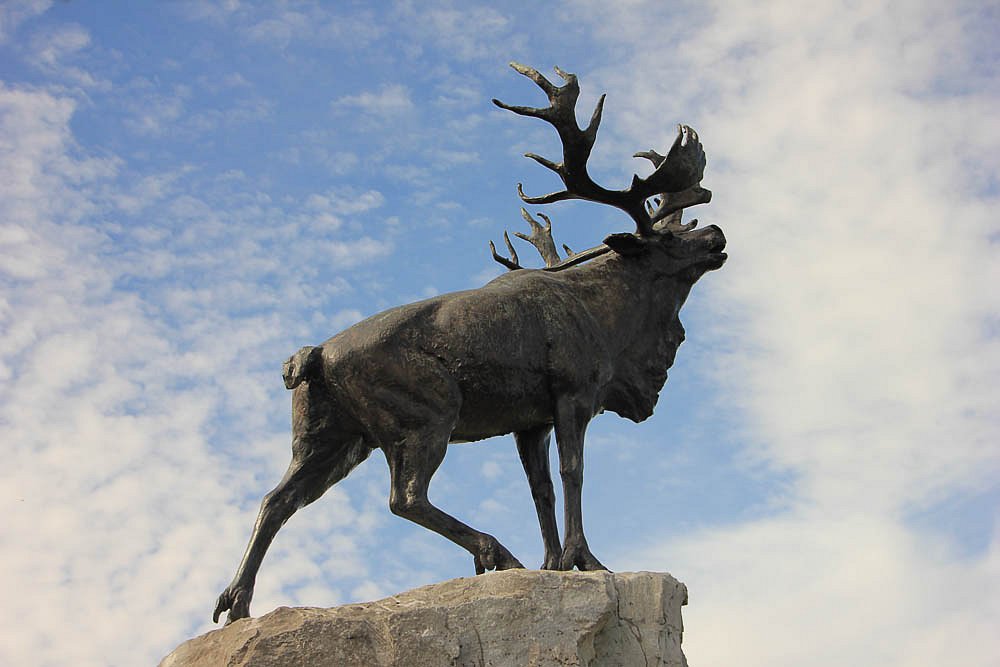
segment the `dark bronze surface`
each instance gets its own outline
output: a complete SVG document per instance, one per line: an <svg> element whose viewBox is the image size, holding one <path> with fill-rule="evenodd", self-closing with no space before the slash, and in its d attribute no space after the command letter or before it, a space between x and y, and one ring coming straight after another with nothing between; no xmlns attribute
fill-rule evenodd
<svg viewBox="0 0 1000 667"><path fill-rule="evenodd" d="M478 289L439 296L376 314L316 346L304 347L284 364L285 386L292 390L292 460L281 482L265 496L245 554L233 581L219 596L213 618L228 610L228 622L248 616L256 575L266 551L277 531L297 509L314 501L378 448L384 453L391 472L390 510L456 542L473 556L475 572L524 567L496 538L470 527L431 504L426 491L451 442L473 441L513 432L534 500L544 543L544 569L605 569L589 549L584 533L581 503L584 434L591 419L605 409L637 422L650 417L684 334L678 314L696 280L725 263L725 238L719 227L680 223L682 208L710 201L711 193L699 187L706 159L695 131L683 125L666 157L650 150L638 155L654 163L654 172L623 190L608 190L592 181L585 168L600 120L603 96L586 130L578 128L574 108L579 91L576 76L555 70L567 83L557 88L532 68L511 64L545 91L552 106L544 109L496 105L552 123L562 140L564 155L561 164L528 154L561 177L567 189L537 198L520 195L528 204L582 198L619 207L633 219L637 232L612 234L602 245L560 260L546 216L544 227L524 211L532 235L519 235L538 249L547 266L541 270L523 269L507 237L510 259L492 254L511 271ZM551 430L555 430L564 494L564 539L559 541L548 455Z"/></svg>

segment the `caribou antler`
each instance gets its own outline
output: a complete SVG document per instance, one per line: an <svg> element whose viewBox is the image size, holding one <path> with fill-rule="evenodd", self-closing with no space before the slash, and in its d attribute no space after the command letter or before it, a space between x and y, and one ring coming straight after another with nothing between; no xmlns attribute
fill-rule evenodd
<svg viewBox="0 0 1000 667"><path fill-rule="evenodd" d="M515 231L515 236L532 244L539 253L548 268L558 265L562 260L559 255L552 237L551 228L551 221L546 215L539 213L538 216L544 220L545 224L541 224L530 215L526 209L521 207L521 215L531 228L531 236ZM519 258L505 230L504 238L510 257L509 259L498 254L492 241L489 242L493 259L512 270L523 268L519 263Z"/></svg>
<svg viewBox="0 0 1000 667"><path fill-rule="evenodd" d="M511 67L537 84L548 96L550 107L538 108L508 105L494 98L493 104L521 115L539 118L553 125L559 134L563 148L563 162L557 163L533 153L525 155L558 174L565 186L564 190L536 197L525 196L520 182L517 189L522 201L533 204L544 204L571 199L582 199L611 205L624 211L634 220L639 236L648 236L665 230L674 231L670 225L653 226L686 206L709 201L712 193L698 186L707 161L696 132L688 126L678 125L678 134L668 154L663 156L653 151L636 155L652 160L654 172L645 178L634 176L631 185L626 190L608 190L593 181L587 171L587 162L592 151L602 114L605 95L600 97L587 128L581 129L577 123L575 106L580 92L577 77L556 67L555 72L567 82L562 86L555 86L535 69L512 62ZM648 210L645 201L655 195L661 195L661 203L656 210Z"/></svg>
<svg viewBox="0 0 1000 667"><path fill-rule="evenodd" d="M511 242L507 231L504 231L504 240L510 255L509 259L497 253L496 248L492 240L489 241L489 245L493 259L510 270L515 270L524 268L519 263L519 259L515 249Z"/></svg>
<svg viewBox="0 0 1000 667"><path fill-rule="evenodd" d="M711 202L712 192L696 184L685 190L674 193L662 193L655 199L656 207L652 207L646 201L647 211L656 229L664 229L674 232L691 230L697 225L697 219L685 224L681 224L681 216L683 209L691 206ZM651 149L647 151L634 153L633 157L644 158L650 160L655 168L659 168L666 158L655 151Z"/></svg>
<svg viewBox="0 0 1000 667"><path fill-rule="evenodd" d="M602 245L576 254L564 243L563 248L568 256L564 259L560 258L552 237L551 220L545 215L540 213L536 214L546 222L543 226L536 220L522 206L521 215L531 228L531 234L527 235L520 232L515 232L515 236L532 244L540 254L546 265L545 270L552 271L558 271L591 259L609 251L608 246ZM525 268L520 265L518 256L506 230L503 237L510 255L509 259L498 254L492 241L488 242L494 260L511 270L515 270Z"/></svg>
<svg viewBox="0 0 1000 667"><path fill-rule="evenodd" d="M552 237L551 226L551 220L544 214L540 213L536 214L545 221L544 227L527 212L522 206L521 215L531 228L531 236L515 231L515 236L532 244L540 254L547 268L558 264L561 260Z"/></svg>

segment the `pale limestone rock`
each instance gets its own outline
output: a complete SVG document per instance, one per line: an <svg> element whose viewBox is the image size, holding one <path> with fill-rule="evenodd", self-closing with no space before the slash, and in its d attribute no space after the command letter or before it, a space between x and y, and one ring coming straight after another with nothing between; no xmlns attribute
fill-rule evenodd
<svg viewBox="0 0 1000 667"><path fill-rule="evenodd" d="M666 573L557 572L525 570L509 570L429 585L378 601L326 609L282 607L257 619L244 619L184 643L162 661L159 667L283 667L287 665L332 666L524 666L656 666L687 667L681 648L682 627L681 606L687 603L686 587Z"/></svg>

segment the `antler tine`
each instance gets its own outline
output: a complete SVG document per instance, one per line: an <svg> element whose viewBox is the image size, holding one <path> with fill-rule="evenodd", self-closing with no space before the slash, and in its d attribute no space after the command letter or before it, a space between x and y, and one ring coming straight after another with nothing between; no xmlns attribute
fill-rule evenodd
<svg viewBox="0 0 1000 667"><path fill-rule="evenodd" d="M512 262L519 265L519 258L506 230L504 232L504 241L508 251L510 255Z"/></svg>
<svg viewBox="0 0 1000 667"><path fill-rule="evenodd" d="M545 113L547 109L513 105L509 105L495 98L492 98L492 102L499 107L513 112L520 115L542 118L546 118Z"/></svg>
<svg viewBox="0 0 1000 667"><path fill-rule="evenodd" d="M550 97L557 93L558 87L553 84L543 75L534 68L512 61L508 65L519 73L529 78L539 86ZM573 75L564 72L555 66L555 70L565 81L570 82L571 78L576 79Z"/></svg>
<svg viewBox="0 0 1000 667"><path fill-rule="evenodd" d="M546 222L544 226L538 223L523 206L520 213L531 228L531 236L515 231L515 236L532 244L540 254L547 267L551 267L561 261L551 234L551 220L544 214L540 213L536 214Z"/></svg>
<svg viewBox="0 0 1000 667"><path fill-rule="evenodd" d="M667 218L675 213L680 212L684 209L692 206L711 202L712 196L712 191L696 185L680 192L665 194L657 204L657 208L651 213L651 219L656 223Z"/></svg>
<svg viewBox="0 0 1000 667"><path fill-rule="evenodd" d="M522 184L518 182L517 187L517 192L522 201L531 204L547 204L577 198L575 195L566 190L550 193L546 195L532 197L524 194Z"/></svg>
<svg viewBox="0 0 1000 667"><path fill-rule="evenodd" d="M492 240L489 241L489 245L493 259L510 270L514 270L523 268L519 263L519 258L511 242L507 232L505 230L504 235L504 240L511 257L509 259L498 254Z"/></svg>
<svg viewBox="0 0 1000 667"><path fill-rule="evenodd" d="M530 79L545 92L550 101L550 106L543 108L509 105L493 97L492 102L499 107L521 115L536 117L551 121L556 98L559 94L559 88L553 84L535 69L515 62L508 63L514 70Z"/></svg>
<svg viewBox="0 0 1000 667"><path fill-rule="evenodd" d="M632 157L649 159L653 164L654 168L659 166L666 157L651 149L651 150L634 153Z"/></svg>
<svg viewBox="0 0 1000 667"><path fill-rule="evenodd" d="M554 162L536 154L531 152L523 154L524 156L533 160L545 167L560 174L564 164Z"/></svg>

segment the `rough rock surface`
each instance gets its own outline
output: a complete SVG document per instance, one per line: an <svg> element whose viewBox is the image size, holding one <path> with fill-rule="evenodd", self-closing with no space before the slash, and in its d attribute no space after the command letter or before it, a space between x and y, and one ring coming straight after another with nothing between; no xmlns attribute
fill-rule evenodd
<svg viewBox="0 0 1000 667"><path fill-rule="evenodd" d="M329 666L380 665L419 666L455 665L466 666L562 665L601 666L683 666L681 606L687 603L687 588L668 574L644 572L623 574L510 570L473 577L456 579L408 591L382 600L327 609L282 607L257 619L244 619L184 643L162 661L160 667L262 667L294 665Z"/></svg>

